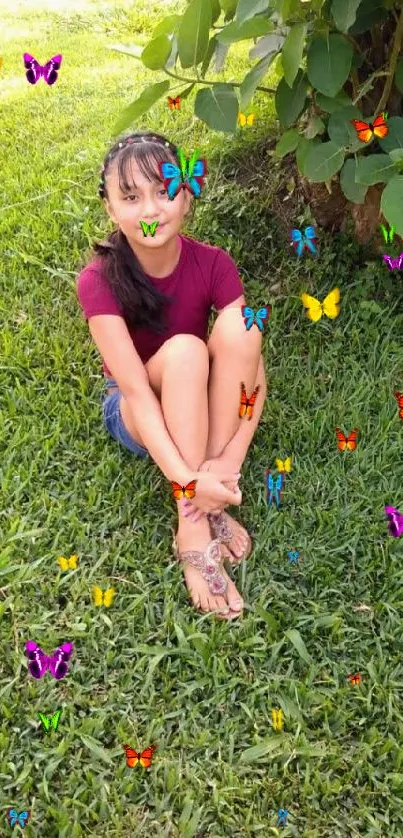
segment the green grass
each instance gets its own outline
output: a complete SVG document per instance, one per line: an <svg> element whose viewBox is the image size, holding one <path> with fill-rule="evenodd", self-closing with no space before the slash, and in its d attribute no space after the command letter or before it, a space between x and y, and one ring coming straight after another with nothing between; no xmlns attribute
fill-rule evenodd
<svg viewBox="0 0 403 838"><path fill-rule="evenodd" d="M165 481L153 464L136 460L109 437L101 421L101 363L75 297L75 280L91 242L110 229L97 197L98 172L117 116L153 76L134 59L106 50L112 43L145 43L160 15L157 3L61 5L59 11L16 6L12 16L1 6L6 28L1 79L2 141L0 145L3 207L0 217L1 279L1 474L0 649L0 836L11 834L3 813L8 806L32 809L24 837L156 836L303 836L309 838L403 835L402 812L402 541L389 538L383 514L384 502L403 508L402 430L392 391L403 388L402 281L346 237L321 234L318 260L291 257L284 228L272 211L274 195L284 187L282 168L268 157L266 134L275 135L272 103L256 96L256 125L232 139L189 119L190 105L172 115L162 101L136 128L161 130L189 149L203 147L211 174L190 232L198 238L228 248L240 267L250 305L271 301L274 310L263 337L269 388L267 404L244 469L242 519L255 534L255 551L236 576L246 604L243 620L229 624L200 616L188 605L182 576L170 553L174 512ZM50 650L65 639L76 643L69 676L58 684L47 675L38 683L28 675L23 652L27 638ZM322 298L337 283L343 295L340 318L309 324L298 296L305 289ZM64 59L56 86L26 84L21 54L28 49L42 62L60 50ZM265 503L264 470L289 453L295 460L279 512ZM159 743L151 772L126 769L122 743L140 748ZM337 452L333 427L360 428L358 450L348 457ZM111 583L118 589L115 603L108 611L91 606L91 585ZM246 45L235 47L224 77L239 80L248 66ZM64 707L57 734L44 736L37 714L53 712ZM306 206L282 204L287 227L309 219ZM79 571L59 575L56 556L80 555ZM271 728L271 708L281 706L286 716L282 734ZM300 549L304 558L298 570L287 565L287 550ZM277 831L277 808L289 808L288 827ZM363 686L351 688L347 676L361 671Z"/></svg>

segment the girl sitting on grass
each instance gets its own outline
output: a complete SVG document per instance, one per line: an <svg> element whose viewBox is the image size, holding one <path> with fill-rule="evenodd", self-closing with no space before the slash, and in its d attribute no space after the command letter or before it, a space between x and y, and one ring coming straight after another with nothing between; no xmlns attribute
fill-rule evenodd
<svg viewBox="0 0 403 838"><path fill-rule="evenodd" d="M96 244L92 260L81 272L77 281L77 294L94 341L104 361L105 387L103 415L107 430L121 444L140 458L150 455L167 479L184 486L197 479L194 501L178 499L178 528L173 547L183 568L186 584L196 608L230 620L242 614L243 600L223 566L225 558L235 565L251 553L251 541L246 531L223 507L242 504L238 482L246 454L257 427L267 393L259 328L246 330L240 307L246 304L239 275L231 257L223 250L180 234L185 217L192 208L192 194L183 188L170 200L157 164L169 161L178 166L177 148L160 135L148 132L132 134L112 147L105 160L98 192L116 228L106 241ZM251 420L239 418L241 381L249 398L256 386L260 385ZM213 305L218 314L209 337L208 321ZM159 222L152 236L147 226Z"/></svg>

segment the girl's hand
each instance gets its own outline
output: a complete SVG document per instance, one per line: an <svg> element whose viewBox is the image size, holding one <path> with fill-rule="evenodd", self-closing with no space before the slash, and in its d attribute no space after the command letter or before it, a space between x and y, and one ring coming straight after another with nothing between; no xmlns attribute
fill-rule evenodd
<svg viewBox="0 0 403 838"><path fill-rule="evenodd" d="M239 487L240 471L237 464L231 463L225 457L225 453L219 457L204 461L199 468L198 477L202 471L216 476L223 475L226 471L229 476L233 475L228 481L223 479L221 480L229 490L239 496ZM196 492L196 496L194 500L182 499L181 504L185 517L189 517L192 522L200 520L204 513L198 502L198 492ZM222 504L214 510L209 510L217 514L234 501L230 501ZM239 497L243 498L241 492Z"/></svg>
<svg viewBox="0 0 403 838"><path fill-rule="evenodd" d="M226 505L240 505L242 501L242 494L239 489L235 490L228 488L229 484L236 486L240 475L220 468L216 474L206 471L199 471L192 475L192 479L197 479L196 494L195 498L196 504L195 509L199 514L199 519L204 514L212 512L218 514ZM187 504L191 503L183 497L178 503L178 507L185 518L190 514Z"/></svg>

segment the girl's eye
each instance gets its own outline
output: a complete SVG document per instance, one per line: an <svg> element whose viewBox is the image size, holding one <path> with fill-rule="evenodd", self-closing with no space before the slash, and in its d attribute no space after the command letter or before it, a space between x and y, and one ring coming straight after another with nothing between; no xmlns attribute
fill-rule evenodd
<svg viewBox="0 0 403 838"><path fill-rule="evenodd" d="M131 198L137 198L137 196L130 195L126 197L125 200L127 200Z"/></svg>

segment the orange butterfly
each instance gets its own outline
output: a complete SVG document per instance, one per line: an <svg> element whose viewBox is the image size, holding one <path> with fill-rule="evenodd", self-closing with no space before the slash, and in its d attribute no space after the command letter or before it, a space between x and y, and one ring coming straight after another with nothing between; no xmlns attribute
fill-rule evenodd
<svg viewBox="0 0 403 838"><path fill-rule="evenodd" d="M353 429L348 437L346 437L339 427L335 429L337 438L338 448L340 451L344 451L347 449L351 451L355 450L357 446L357 441L358 429L356 428Z"/></svg>
<svg viewBox="0 0 403 838"><path fill-rule="evenodd" d="M125 752L126 756L126 762L128 767L133 768L139 763L145 768L149 768L151 766L153 755L156 749L155 745L149 747L140 753L130 747L130 746L126 744L122 746Z"/></svg>
<svg viewBox="0 0 403 838"><path fill-rule="evenodd" d="M241 385L241 398L239 410L239 417L242 418L246 415L249 421L251 420L253 412L253 408L256 400L256 398L260 389L260 385L257 386L249 399L247 397L244 383L242 381Z"/></svg>
<svg viewBox="0 0 403 838"><path fill-rule="evenodd" d="M357 674L349 674L349 676L348 676L351 683L351 684L356 685L360 684L361 682L361 677L360 673L355 673Z"/></svg>
<svg viewBox="0 0 403 838"><path fill-rule="evenodd" d="M173 489L173 496L177 501L183 497L190 498L194 498L195 494L195 490L197 479L189 482L186 486L182 486L174 481L170 481Z"/></svg>
<svg viewBox="0 0 403 838"><path fill-rule="evenodd" d="M172 110L176 109L179 110L180 108L180 95L175 98L168 96L168 104L170 109Z"/></svg>
<svg viewBox="0 0 403 838"><path fill-rule="evenodd" d="M389 130L388 126L386 124L387 113L382 113L375 119L373 123L368 123L364 121L353 119L351 121L357 133L357 136L360 141L367 143L371 140L374 135L383 139L388 134Z"/></svg>
<svg viewBox="0 0 403 838"><path fill-rule="evenodd" d="M399 392L395 392L394 395L398 403L399 409L399 416L402 420L403 418L403 393Z"/></svg>

